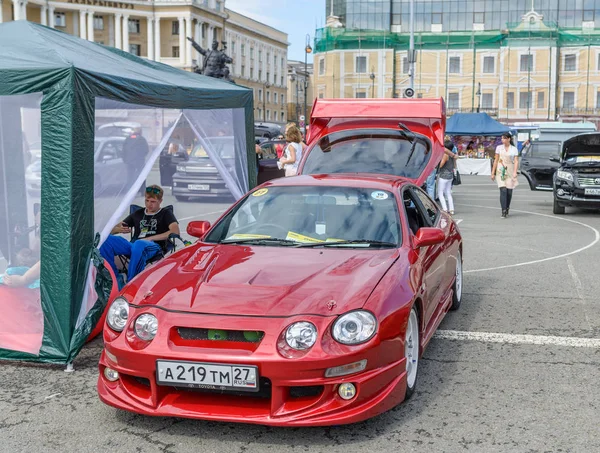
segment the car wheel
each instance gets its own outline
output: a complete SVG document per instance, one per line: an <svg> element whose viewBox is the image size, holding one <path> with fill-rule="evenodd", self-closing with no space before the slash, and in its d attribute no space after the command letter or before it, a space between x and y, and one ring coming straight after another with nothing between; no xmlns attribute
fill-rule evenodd
<svg viewBox="0 0 600 453"><path fill-rule="evenodd" d="M555 197L554 199L553 204L553 214L560 215L566 214L565 213L565 207L560 205L557 201Z"/></svg>
<svg viewBox="0 0 600 453"><path fill-rule="evenodd" d="M185 202L189 201L189 197L176 195L175 197L177 201L184 202Z"/></svg>
<svg viewBox="0 0 600 453"><path fill-rule="evenodd" d="M455 281L453 287L452 305L449 309L454 311L459 309L461 304L462 298L463 283L462 260L461 252L460 251L457 253L456 264Z"/></svg>
<svg viewBox="0 0 600 453"><path fill-rule="evenodd" d="M419 320L416 308L413 307L410 312L407 324L404 343L405 347L406 371L406 392L405 399L409 399L416 390L419 359L420 346L419 335Z"/></svg>

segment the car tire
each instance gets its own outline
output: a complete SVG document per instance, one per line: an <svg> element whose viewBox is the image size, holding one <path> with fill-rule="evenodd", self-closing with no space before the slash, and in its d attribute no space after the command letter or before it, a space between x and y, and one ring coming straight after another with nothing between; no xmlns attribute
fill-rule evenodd
<svg viewBox="0 0 600 453"><path fill-rule="evenodd" d="M553 214L557 215L561 215L565 214L565 207L560 205L556 199L557 198L554 198L553 205Z"/></svg>
<svg viewBox="0 0 600 453"><path fill-rule="evenodd" d="M189 197L185 196L181 196L177 195L175 197L177 201L184 202L185 202L189 201Z"/></svg>
<svg viewBox="0 0 600 453"><path fill-rule="evenodd" d="M459 309L461 304L462 299L463 281L462 256L460 250L457 255L456 262L456 271L455 276L456 276L453 288L452 303L449 310L455 311Z"/></svg>
<svg viewBox="0 0 600 453"><path fill-rule="evenodd" d="M408 317L405 333L404 349L406 362L406 389L405 400L409 399L415 391L417 385L419 358L420 360L420 341L419 318L416 307L413 306Z"/></svg>

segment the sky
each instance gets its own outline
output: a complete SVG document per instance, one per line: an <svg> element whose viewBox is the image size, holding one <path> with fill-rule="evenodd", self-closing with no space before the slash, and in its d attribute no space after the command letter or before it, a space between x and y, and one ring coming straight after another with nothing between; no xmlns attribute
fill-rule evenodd
<svg viewBox="0 0 600 453"><path fill-rule="evenodd" d="M288 49L288 59L304 61L304 50L306 39L306 33L310 34L311 40L311 46L313 45L315 29L325 26L325 4L329 0L226 0L225 6L232 10L273 27L288 34L288 41L290 45ZM311 55L307 61L312 62Z"/></svg>

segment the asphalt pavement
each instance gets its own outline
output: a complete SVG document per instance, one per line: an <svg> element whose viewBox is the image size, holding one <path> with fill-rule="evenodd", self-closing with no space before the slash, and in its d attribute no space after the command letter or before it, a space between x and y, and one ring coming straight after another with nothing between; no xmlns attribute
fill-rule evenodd
<svg viewBox="0 0 600 453"><path fill-rule="evenodd" d="M97 363L102 347L100 338L86 346L74 364L75 372L66 374L61 367L16 363L0 363L0 451L13 452L53 451L68 452L291 452L466 452L600 452L600 280L598 276L600 256L600 213L571 210L564 216L552 216L552 193L530 191L524 179L515 191L509 219L501 219L497 187L487 177L463 176L463 184L454 189L456 218L464 238L464 295L461 309L448 315L426 350L420 365L418 389L411 400L380 416L355 425L320 428L280 428L139 416L104 406L96 396ZM178 218L204 216L203 220L214 220L227 205L201 203L177 204Z"/></svg>

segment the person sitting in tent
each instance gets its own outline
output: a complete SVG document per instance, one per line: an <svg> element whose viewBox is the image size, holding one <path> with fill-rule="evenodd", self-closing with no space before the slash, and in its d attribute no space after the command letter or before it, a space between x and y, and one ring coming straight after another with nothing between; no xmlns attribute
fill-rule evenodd
<svg viewBox="0 0 600 453"><path fill-rule="evenodd" d="M115 256L122 255L130 258L128 270L128 282L144 269L148 260L166 250L169 234L180 234L179 223L171 210L161 208L163 197L163 189L155 184L145 188L145 209L140 209L131 214L113 228L110 235L100 248L101 255L109 264L117 277L119 273L115 261ZM134 233L131 242L115 234L129 234L133 228ZM120 281L119 287L123 286Z"/></svg>
<svg viewBox="0 0 600 453"><path fill-rule="evenodd" d="M30 244L30 248L21 248L15 255L14 259L11 264L0 277L0 285L15 287L27 287L31 289L39 288L40 268L40 256L41 246L39 238L40 217L41 213L38 209L35 215L35 223L33 227L29 228L25 231L28 235L31 230L37 231L38 233Z"/></svg>

